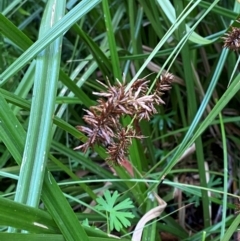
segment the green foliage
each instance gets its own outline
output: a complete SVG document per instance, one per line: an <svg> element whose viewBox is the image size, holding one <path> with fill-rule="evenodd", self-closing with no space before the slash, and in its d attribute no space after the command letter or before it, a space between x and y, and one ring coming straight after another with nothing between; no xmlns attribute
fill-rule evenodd
<svg viewBox="0 0 240 241"><path fill-rule="evenodd" d="M159 205L153 191L169 204L161 216L149 221L143 231L142 237L151 241L164 240L164 235L172 234L171 239L195 241L202 240L232 240L240 221L240 215L233 215L235 206L238 201L240 158L240 131L239 102L240 98L239 51L239 18L240 6L239 1L215 0L158 0L154 1L104 0L60 0L36 1L0 0L0 205L0 240L102 240L111 241L117 239L109 235L112 231L120 240L129 241L132 235L126 227L133 231L142 217L146 218ZM106 151L110 148L118 150L117 146L111 146L107 143L97 143L89 148L86 153L73 149L87 142L87 133L80 131L76 126L90 127L84 120L85 110L98 103L99 99L93 92L106 92L107 78L114 88L117 79L126 86L118 103L122 111L130 106L125 93L137 95L132 86L145 77L148 82L147 94L155 93L157 97L161 96L165 104L155 107L158 112L148 120L137 121L132 112L118 118L121 130L131 124L135 134L139 139L130 139L119 165L109 166ZM154 91L160 77L170 72L174 77L172 89L163 95ZM104 129L94 132L106 137ZM193 202L199 206L190 205L182 208L187 202ZM107 106L105 97L101 95L103 106ZM116 133L113 129L109 136L116 138ZM152 95L145 109L150 109ZM197 219L190 213L199 213ZM127 142L125 138L120 138L121 143ZM104 191L109 183L108 189L115 192ZM104 193L101 199L97 193ZM108 101L114 106L117 102ZM131 102L140 111L139 106Z"/></svg>
<svg viewBox="0 0 240 241"><path fill-rule="evenodd" d="M134 218L134 216L131 212L123 211L120 210L126 210L135 207L132 205L132 201L128 198L122 201L117 204L117 200L120 196L121 195L117 193L119 192L115 190L111 197L111 194L109 190L104 191L104 198L99 196L96 200L98 204L95 208L100 211L105 211L107 215L107 219L110 230L111 232L114 228L118 231L122 230L122 226L127 227L131 225L130 221L127 219Z"/></svg>
<svg viewBox="0 0 240 241"><path fill-rule="evenodd" d="M155 116L152 120L152 124L156 125L160 131L164 130L164 128L168 128L172 129L175 124L176 124L173 118L176 113L174 112L168 112L170 113L163 114L159 114Z"/></svg>
<svg viewBox="0 0 240 241"><path fill-rule="evenodd" d="M222 188L218 186L222 186L222 180L219 178L217 178L213 175L210 178L209 182L208 183L208 188L220 191L222 190ZM189 197L188 202L190 203L192 203L196 206L194 207L198 207L200 205L201 199L200 195L197 195L188 191L184 192L186 195L188 199ZM215 197L220 199L221 197L221 195L217 193L214 194ZM215 178L217 179L213 180Z"/></svg>

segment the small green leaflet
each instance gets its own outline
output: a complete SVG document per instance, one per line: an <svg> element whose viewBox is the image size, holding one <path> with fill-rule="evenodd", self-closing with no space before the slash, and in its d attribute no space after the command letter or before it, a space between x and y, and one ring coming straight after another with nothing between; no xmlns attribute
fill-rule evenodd
<svg viewBox="0 0 240 241"><path fill-rule="evenodd" d="M130 221L127 219L132 218L134 218L134 216L131 212L121 211L119 210L124 210L126 209L133 208L132 201L128 198L124 200L116 205L117 199L119 198L120 194L118 194L118 191L115 191L112 196L109 190L104 191L104 198L99 196L96 200L98 204L95 208L100 211L104 211L107 213L108 221L109 223L110 221L110 230L111 232L114 228L118 231L121 231L120 230L123 226L126 227L131 225Z"/></svg>

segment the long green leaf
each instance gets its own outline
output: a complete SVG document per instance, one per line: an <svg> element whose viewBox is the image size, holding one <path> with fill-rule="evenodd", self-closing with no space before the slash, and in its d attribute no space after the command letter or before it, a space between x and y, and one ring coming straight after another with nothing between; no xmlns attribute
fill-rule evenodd
<svg viewBox="0 0 240 241"><path fill-rule="evenodd" d="M108 0L104 0L102 1L104 16L104 18L106 26L106 31L108 39L109 47L111 55L111 62L112 62L114 78L116 78L120 80L122 75L120 69L120 65L117 50L116 43L114 35L114 31L113 29L111 16L109 7Z"/></svg>
<svg viewBox="0 0 240 241"><path fill-rule="evenodd" d="M19 163L21 162L22 156L25 140L25 132L22 126L18 120L15 115L13 115L12 111L8 105L8 104L1 94L0 95L0 137L15 160Z"/></svg>
<svg viewBox="0 0 240 241"><path fill-rule="evenodd" d="M62 235L54 234L12 234L0 233L0 239L6 241L30 241L28 240L35 241L66 241ZM98 240L99 241L115 241L119 239L109 237L105 238L104 238L97 236L95 237L89 237L89 240L92 241ZM130 241L130 240L125 238L121 238L121 241ZM82 238L81 240L83 240Z"/></svg>
<svg viewBox="0 0 240 241"><path fill-rule="evenodd" d="M6 18L4 16L0 14L0 28L3 34L12 41L15 45L24 50L27 50L33 43L30 38L29 38ZM86 94L83 90L76 85L63 71L64 70L60 70L59 78L61 82L79 98L85 106L89 107L90 106L94 103ZM6 25L9 28L5 28Z"/></svg>
<svg viewBox="0 0 240 241"><path fill-rule="evenodd" d="M0 75L0 85L2 85L12 76L16 73L22 68L39 53L48 45L57 38L61 35L63 34L75 23L83 16L88 12L100 2L100 0L94 0L90 1L86 0L83 0L77 5L69 12L48 31L45 34L43 38L41 38L37 41L29 48L10 66ZM4 24L3 22L0 27L1 29ZM1 17L0 20L2 19Z"/></svg>
<svg viewBox="0 0 240 241"><path fill-rule="evenodd" d="M39 203L46 163L48 156L49 146L51 138L51 133L52 119L55 103L59 69L61 51L59 51L62 42L62 38L59 38L44 50L40 54L36 61L36 68L33 93L33 98L31 107L30 118L24 152L23 155L23 162L21 167L15 199L18 202L25 203L30 206L37 207ZM56 4L55 0L48 1L48 2L41 26L39 38L42 38L55 22L62 18L66 6L62 0L61 4ZM51 12L56 8L54 16Z"/></svg>
<svg viewBox="0 0 240 241"><path fill-rule="evenodd" d="M0 198L0 214L1 212L0 221L0 225L3 226L10 226L12 227L21 229L26 230L33 233L58 233L60 232L57 226L51 216L46 212L42 210L25 205L9 200L5 198ZM14 209L14 213L13 215L13 211Z"/></svg>

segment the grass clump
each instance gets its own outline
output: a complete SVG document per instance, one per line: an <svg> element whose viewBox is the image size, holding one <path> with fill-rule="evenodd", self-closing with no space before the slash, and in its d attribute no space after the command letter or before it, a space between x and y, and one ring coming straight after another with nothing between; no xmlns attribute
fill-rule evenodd
<svg viewBox="0 0 240 241"><path fill-rule="evenodd" d="M0 213L1 232L0 240L99 240L161 240L237 240L240 218L238 212L239 178L239 122L239 88L240 6L239 1L193 1L189 0L157 1L84 0L80 1L5 1L0 2L0 153L0 178L1 182Z"/></svg>

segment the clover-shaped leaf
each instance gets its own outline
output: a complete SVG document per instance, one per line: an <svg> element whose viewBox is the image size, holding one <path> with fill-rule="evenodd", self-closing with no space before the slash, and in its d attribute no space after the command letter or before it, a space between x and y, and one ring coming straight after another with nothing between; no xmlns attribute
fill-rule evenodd
<svg viewBox="0 0 240 241"><path fill-rule="evenodd" d="M109 227L110 225L110 231L111 231L115 228L118 232L123 226L125 227L130 226L131 222L127 219L135 217L134 216L131 212L121 211L119 210L124 210L129 208L133 208L132 201L128 198L124 200L116 205L117 200L120 196L117 191L114 192L112 196L109 190L108 190L104 192L104 198L99 196L96 200L98 204L95 208L100 211L104 211L107 213L108 223Z"/></svg>

